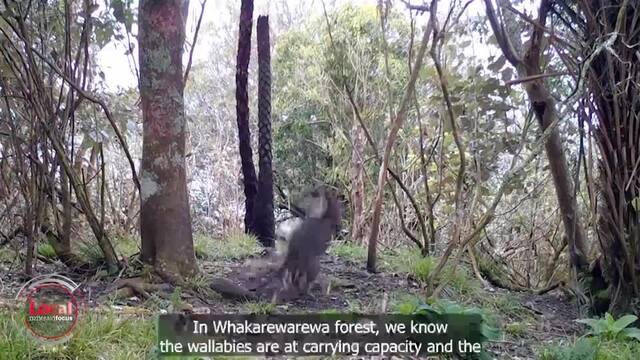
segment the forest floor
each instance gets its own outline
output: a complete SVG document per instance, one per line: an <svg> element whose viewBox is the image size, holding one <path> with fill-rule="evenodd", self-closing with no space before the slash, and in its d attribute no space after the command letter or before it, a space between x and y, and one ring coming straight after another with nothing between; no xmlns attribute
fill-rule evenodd
<svg viewBox="0 0 640 360"><path fill-rule="evenodd" d="M365 249L347 244L335 244L322 262L322 282L330 282L332 286L329 294L318 288L313 288L310 296L276 305L265 299L253 301L231 301L218 296L206 297L187 291L174 290L163 295L150 292L145 299L137 294L119 295L113 291L113 280L99 274L89 277L75 278L81 283L87 296L87 313L71 341L63 346L42 349L26 335L16 309L6 305L13 299L25 280L16 269L14 257L0 255L0 271L3 275L0 290L0 298L5 306L0 307L0 350L2 359L36 358L41 359L131 359L154 358L155 327L154 314L207 307L213 313L304 313L342 311L365 313L392 312L420 301L422 289L415 273L420 266L415 262L415 256L400 252L391 254L383 252L380 257L381 273L371 274L364 269ZM579 317L574 303L561 292L550 292L544 295L512 291L485 286L469 275L464 266L448 273L450 285L443 292L443 297L468 307L481 308L502 331L502 339L491 343L487 348L493 359L536 359L544 348L560 343L571 344L582 331L582 326L574 321ZM218 247L207 242L195 248L203 276L197 281L204 285L213 276L223 276L241 283L259 255L256 248L240 240L235 244ZM65 268L57 262L47 264L39 262L38 273L65 273Z"/></svg>

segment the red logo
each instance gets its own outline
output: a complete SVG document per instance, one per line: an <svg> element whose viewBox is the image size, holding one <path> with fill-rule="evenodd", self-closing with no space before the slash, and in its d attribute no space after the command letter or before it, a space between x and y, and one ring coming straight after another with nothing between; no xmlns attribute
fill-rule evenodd
<svg viewBox="0 0 640 360"><path fill-rule="evenodd" d="M79 307L80 303L76 294L78 287L71 279L58 275L49 275L36 278L25 284L16 297L23 302L25 311L25 325L29 332L38 339L50 341L65 341L70 338L79 318Z"/></svg>

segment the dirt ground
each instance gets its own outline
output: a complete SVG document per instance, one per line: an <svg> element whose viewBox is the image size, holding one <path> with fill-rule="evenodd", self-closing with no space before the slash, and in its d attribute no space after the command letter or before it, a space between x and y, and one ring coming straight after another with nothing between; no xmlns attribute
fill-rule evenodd
<svg viewBox="0 0 640 360"><path fill-rule="evenodd" d="M551 292L543 295L521 292L512 292L502 289L486 287L479 289L471 300L467 299L467 304L485 308L485 302L506 303L507 307L497 307L493 314L503 329L503 340L489 344L488 349L495 359L535 359L537 351L541 346L577 335L581 326L574 321L578 316L576 306L560 292ZM393 301L403 296L421 296L421 286L405 274L383 272L371 275L364 268L364 264L341 258L326 256L321 263L322 270L319 282L332 285L326 293L327 287L317 286L311 288L310 295L276 305L273 311L277 313L303 313L327 310L368 312L393 311ZM38 269L40 274L57 272L69 277L82 284L86 304L91 307L108 306L117 309L121 307L148 307L148 302L136 294L120 299L112 298L114 280L96 276L69 274L61 264L40 264ZM200 261L200 268L205 276L222 276L248 287L264 278L264 269L259 269L260 259L244 259L217 261ZM248 312L248 302L228 300L220 297L207 298L184 291L181 300L188 304L188 309L209 308L211 313L231 313ZM12 299L26 279L20 272L10 268L8 264L0 264L0 271L4 274L0 283L0 298ZM266 287L264 291L257 293L259 303L270 303L273 293L273 287ZM455 301L459 300L448 291L444 295ZM518 330L504 331L509 326ZM263 274L262 278L254 274Z"/></svg>

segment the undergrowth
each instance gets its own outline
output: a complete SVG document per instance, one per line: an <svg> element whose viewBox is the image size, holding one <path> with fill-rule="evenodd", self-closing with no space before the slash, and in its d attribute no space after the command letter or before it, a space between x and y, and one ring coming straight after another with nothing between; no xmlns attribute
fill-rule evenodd
<svg viewBox="0 0 640 360"><path fill-rule="evenodd" d="M640 329L631 326L638 318L634 315L625 315L616 320L608 313L603 318L581 319L576 321L585 324L589 327L588 331L584 337L572 344L555 344L542 349L540 356L540 360L626 360L637 359L640 354Z"/></svg>
<svg viewBox="0 0 640 360"><path fill-rule="evenodd" d="M0 312L0 358L5 359L106 359L123 360L147 358L154 345L156 335L153 318L134 316L123 316L112 313L100 314L87 314L79 321L72 338L64 344L44 346L28 334L23 322L22 315L14 313Z"/></svg>
<svg viewBox="0 0 640 360"><path fill-rule="evenodd" d="M242 232L230 233L226 238L222 239L205 234L194 234L194 250L198 258L205 258L209 260L224 260L241 259L259 253L261 249L257 239L253 236L245 234Z"/></svg>

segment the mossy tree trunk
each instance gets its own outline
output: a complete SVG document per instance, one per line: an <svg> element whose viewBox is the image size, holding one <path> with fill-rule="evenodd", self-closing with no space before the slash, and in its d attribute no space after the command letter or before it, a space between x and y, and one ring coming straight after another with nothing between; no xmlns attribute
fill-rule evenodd
<svg viewBox="0 0 640 360"><path fill-rule="evenodd" d="M188 4L188 0L141 0L139 8L139 36L140 90L143 118L143 150L141 168L141 215L142 258L144 262L152 265L166 280L173 281L194 274L198 271L195 260L186 178L185 155L186 123L183 94L184 89L182 60Z"/></svg>

